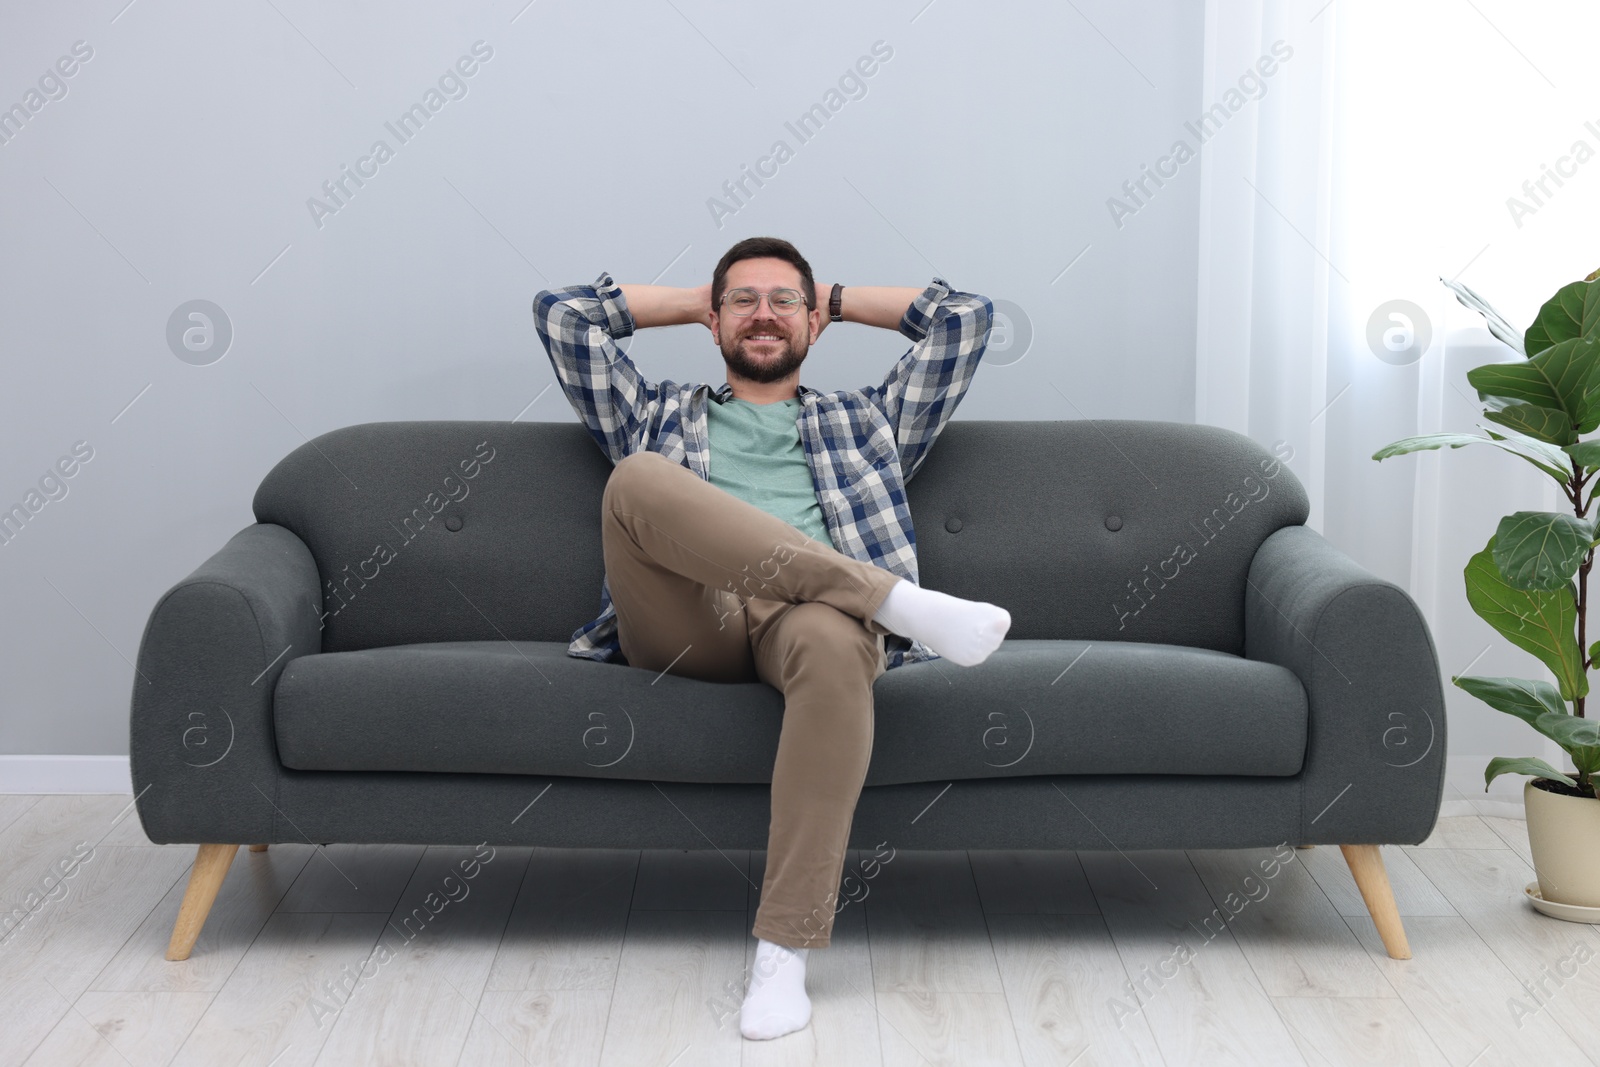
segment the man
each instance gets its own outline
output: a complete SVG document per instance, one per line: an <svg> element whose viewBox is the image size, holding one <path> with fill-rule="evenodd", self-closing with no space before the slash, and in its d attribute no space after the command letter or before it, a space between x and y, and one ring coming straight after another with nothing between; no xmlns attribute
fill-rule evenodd
<svg viewBox="0 0 1600 1067"><path fill-rule="evenodd" d="M1006 609L922 589L916 582L915 540L904 489L963 396L989 339L993 304L985 297L954 291L938 277L925 289L831 286L825 314L809 264L787 240L758 236L737 243L721 258L709 285L689 288L614 283L607 273L591 285L538 293L533 304L536 325L566 396L614 466L602 502L603 579L601 616L575 631L568 654L714 681L764 681L785 695L785 713L774 769L766 872L753 933L758 939L754 978L740 1011L745 1037L772 1038L806 1026L812 1010L804 989L805 954L830 943L834 906L856 803L869 765L873 733L873 682L889 668L940 657L970 667L997 649L1011 623ZM842 320L898 330L914 342L880 385L823 394L799 384L799 368L828 323ZM646 381L616 343L639 328L697 323L708 327L727 367L725 386Z"/></svg>

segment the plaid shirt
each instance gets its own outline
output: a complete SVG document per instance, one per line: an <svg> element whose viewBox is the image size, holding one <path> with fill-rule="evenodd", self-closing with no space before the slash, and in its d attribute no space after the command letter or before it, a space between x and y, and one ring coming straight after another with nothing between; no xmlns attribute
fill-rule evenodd
<svg viewBox="0 0 1600 1067"><path fill-rule="evenodd" d="M917 583L915 536L903 485L916 473L968 387L990 337L993 307L988 297L951 290L944 280L936 277L903 314L898 330L914 342L879 385L822 393L799 384L802 411L797 422L826 524L836 550ZM645 380L616 342L633 334L635 325L623 294L606 272L593 284L537 293L533 306L535 324L566 397L612 463L643 449L657 451L705 479L708 471L707 405L713 392L720 400L732 395L732 386ZM599 661L623 661L607 578L602 581L600 615L574 632L568 654ZM941 657L924 643L891 633L885 637L886 669Z"/></svg>

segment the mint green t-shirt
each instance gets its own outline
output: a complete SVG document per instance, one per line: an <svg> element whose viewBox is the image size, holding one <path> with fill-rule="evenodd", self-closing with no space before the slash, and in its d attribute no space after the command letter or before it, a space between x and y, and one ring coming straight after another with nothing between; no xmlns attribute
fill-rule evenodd
<svg viewBox="0 0 1600 1067"><path fill-rule="evenodd" d="M797 397L762 405L730 397L723 405L710 400L707 417L710 453L707 481L789 523L816 540L832 547L796 420L803 402Z"/></svg>

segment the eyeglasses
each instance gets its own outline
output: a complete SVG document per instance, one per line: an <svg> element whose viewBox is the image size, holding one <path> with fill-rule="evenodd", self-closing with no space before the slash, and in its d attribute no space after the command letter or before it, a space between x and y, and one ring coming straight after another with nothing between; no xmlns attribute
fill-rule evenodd
<svg viewBox="0 0 1600 1067"><path fill-rule="evenodd" d="M769 306L775 315L790 316L798 312L805 304L803 292L790 288L779 288L766 295ZM758 307L763 294L749 288L736 288L725 293L722 303L736 316L749 316Z"/></svg>

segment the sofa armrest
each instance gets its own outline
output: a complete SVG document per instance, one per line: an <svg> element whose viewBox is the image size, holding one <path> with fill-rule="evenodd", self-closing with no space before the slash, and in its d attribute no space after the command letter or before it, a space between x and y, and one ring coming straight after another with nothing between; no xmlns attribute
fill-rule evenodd
<svg viewBox="0 0 1600 1067"><path fill-rule="evenodd" d="M1429 836L1436 821L1444 788L1446 733L1444 698L1435 645L1417 605L1403 589L1368 572L1310 528L1289 525L1264 540L1249 568L1245 598L1245 656L1289 668L1305 686L1308 702L1307 753L1301 772L1301 838L1295 843L1416 844Z"/></svg>
<svg viewBox="0 0 1600 1067"><path fill-rule="evenodd" d="M276 814L280 767L273 730L272 701L275 683L289 660L320 651L322 602L319 574L310 551L296 535L279 525L254 524L237 533L224 547L160 598L149 619L139 647L130 716L130 767L137 808L146 834L155 843L254 843L279 841Z"/></svg>

